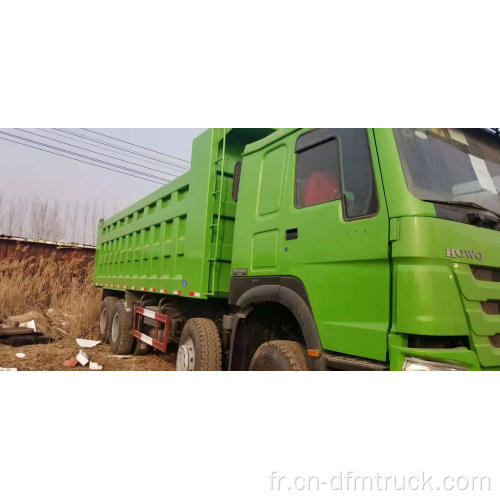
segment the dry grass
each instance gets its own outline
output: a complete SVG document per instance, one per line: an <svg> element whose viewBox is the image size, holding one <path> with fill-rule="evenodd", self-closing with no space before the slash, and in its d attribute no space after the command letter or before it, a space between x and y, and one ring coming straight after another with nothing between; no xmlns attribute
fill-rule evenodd
<svg viewBox="0 0 500 500"><path fill-rule="evenodd" d="M19 321L25 321L34 316L38 329L54 339L53 343L46 345L33 345L14 348L0 343L0 366L31 370L64 370L63 362L78 352L79 348L76 343L75 338L99 339L98 322L101 297L100 291L92 285L93 264L85 264L83 260L57 261L54 257L38 259L27 257L26 249L20 249L16 254L0 263L0 319L5 320L9 317L28 314L26 318L20 318ZM136 356L126 359L118 359L113 357L108 345L100 345L93 349L86 351L93 360L103 365L104 369L119 370L173 370L172 356L159 353L145 356ZM27 358L21 359L15 357L15 352L24 352Z"/></svg>
<svg viewBox="0 0 500 500"><path fill-rule="evenodd" d="M94 338L97 333L98 316L100 304L100 293L92 284L93 264L85 265L83 260L57 261L54 256L38 259L31 257L25 257L26 249L19 249L11 258L0 262L0 318L5 319L10 316L21 315L30 311L35 311L43 318L41 322L47 333L55 338L62 334L56 327L61 328L68 334L75 338L79 336Z"/></svg>

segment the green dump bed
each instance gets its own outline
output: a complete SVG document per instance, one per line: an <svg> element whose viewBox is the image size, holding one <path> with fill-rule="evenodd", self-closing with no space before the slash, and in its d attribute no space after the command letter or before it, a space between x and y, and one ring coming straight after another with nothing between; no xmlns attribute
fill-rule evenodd
<svg viewBox="0 0 500 500"><path fill-rule="evenodd" d="M185 174L107 220L100 222L98 230L94 284L104 288L170 294L196 298L225 297L229 291L233 238L236 204L232 199L233 175L235 165L241 158L245 145L268 135L274 129L209 129L193 141L191 169Z"/></svg>

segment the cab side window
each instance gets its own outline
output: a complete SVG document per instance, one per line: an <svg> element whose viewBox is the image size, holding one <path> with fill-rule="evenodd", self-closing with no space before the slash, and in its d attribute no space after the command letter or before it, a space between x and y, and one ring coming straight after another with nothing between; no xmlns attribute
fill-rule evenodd
<svg viewBox="0 0 500 500"><path fill-rule="evenodd" d="M295 192L295 207L303 208L335 200L341 198L340 167L340 152L337 138L326 129L318 129L304 134L297 140L296 147L297 158Z"/></svg>
<svg viewBox="0 0 500 500"><path fill-rule="evenodd" d="M353 219L368 216L377 212L378 208L378 202L367 133L365 129L316 129L300 136L296 142L297 165L296 172L295 205L298 209L343 198L344 202L344 215L346 219Z"/></svg>

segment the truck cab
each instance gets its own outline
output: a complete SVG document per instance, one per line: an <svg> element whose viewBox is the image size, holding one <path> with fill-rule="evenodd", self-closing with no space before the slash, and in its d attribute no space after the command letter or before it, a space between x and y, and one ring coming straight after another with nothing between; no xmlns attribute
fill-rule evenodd
<svg viewBox="0 0 500 500"><path fill-rule="evenodd" d="M500 368L500 139L494 129L428 129L282 129L244 148L239 179L232 259L232 272L229 302L245 313L235 331L232 348L232 369L248 369L258 346L288 330L290 339L305 346L310 367L339 369L452 370Z"/></svg>
<svg viewBox="0 0 500 500"><path fill-rule="evenodd" d="M495 370L500 368L500 140L499 129L408 128L404 129L209 129L193 141L192 170L99 225L95 282L103 291L100 327L103 340L109 339L114 353L127 354L144 343L163 351L176 343L178 370L218 369L245 370Z"/></svg>

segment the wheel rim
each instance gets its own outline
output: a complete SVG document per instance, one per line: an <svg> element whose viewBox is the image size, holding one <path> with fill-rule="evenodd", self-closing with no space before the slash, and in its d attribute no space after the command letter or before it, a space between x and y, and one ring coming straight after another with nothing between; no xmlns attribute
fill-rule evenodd
<svg viewBox="0 0 500 500"><path fill-rule="evenodd" d="M113 318L111 332L112 341L115 342L118 340L119 334L119 315L120 314L116 313Z"/></svg>
<svg viewBox="0 0 500 500"><path fill-rule="evenodd" d="M176 371L194 371L195 367L195 353L193 340L189 337L183 344L179 346L177 354L176 367Z"/></svg>
<svg viewBox="0 0 500 500"><path fill-rule="evenodd" d="M101 337L103 337L105 333L107 320L107 312L105 308L101 311L100 318L100 329Z"/></svg>

